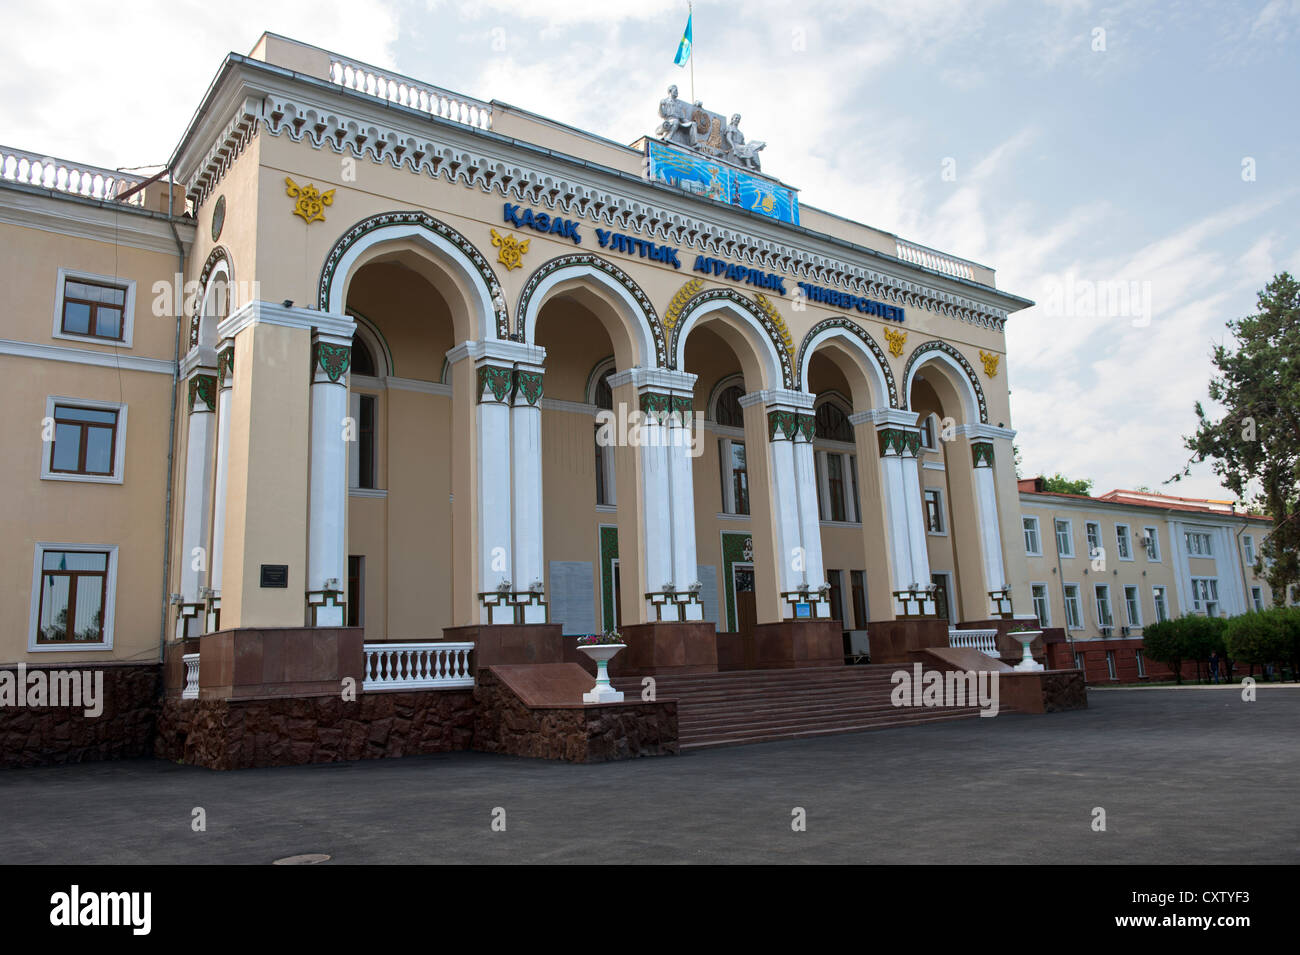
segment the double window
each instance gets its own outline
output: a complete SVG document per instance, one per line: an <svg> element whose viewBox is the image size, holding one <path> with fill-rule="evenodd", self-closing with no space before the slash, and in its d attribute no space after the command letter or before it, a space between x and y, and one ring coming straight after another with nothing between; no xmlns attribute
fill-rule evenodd
<svg viewBox="0 0 1300 955"><path fill-rule="evenodd" d="M1213 556L1210 533L1185 531L1185 541L1188 554L1192 556Z"/></svg>
<svg viewBox="0 0 1300 955"><path fill-rule="evenodd" d="M1253 535L1244 535L1242 539L1247 568L1249 569L1254 567L1256 560Z"/></svg>
<svg viewBox="0 0 1300 955"><path fill-rule="evenodd" d="M1214 617L1218 616L1219 606L1217 587L1217 578L1210 578L1192 577L1191 584L1194 609L1198 612L1204 612L1206 616Z"/></svg>
<svg viewBox="0 0 1300 955"><path fill-rule="evenodd" d="M1071 521L1057 518L1054 523L1055 527L1056 542L1059 555L1063 557L1074 557L1072 530Z"/></svg>
<svg viewBox="0 0 1300 955"><path fill-rule="evenodd" d="M1142 627L1139 590L1137 586L1124 586L1124 593L1125 602L1128 625L1132 627Z"/></svg>
<svg viewBox="0 0 1300 955"><path fill-rule="evenodd" d="M1104 628L1113 627L1113 621L1110 602L1109 585L1095 585L1095 597L1098 625Z"/></svg>
<svg viewBox="0 0 1300 955"><path fill-rule="evenodd" d="M1116 528L1117 542L1117 553L1120 560L1128 561L1133 560L1133 556L1131 544L1130 527L1125 524L1117 524Z"/></svg>
<svg viewBox="0 0 1300 955"><path fill-rule="evenodd" d="M719 440L719 450L721 463L723 512L728 514L745 515L750 514L745 442L724 438Z"/></svg>
<svg viewBox="0 0 1300 955"><path fill-rule="evenodd" d="M1144 527L1145 546L1148 560L1153 561L1160 561L1160 557L1159 540L1157 527Z"/></svg>
<svg viewBox="0 0 1300 955"><path fill-rule="evenodd" d="M1101 541L1100 525L1095 522L1086 522L1085 528L1089 557L1094 559L1100 556L1100 551L1102 546Z"/></svg>
<svg viewBox="0 0 1300 955"><path fill-rule="evenodd" d="M36 547L32 602L32 619L29 650L107 648L112 646L112 614L115 587L117 547L40 543Z"/></svg>
<svg viewBox="0 0 1300 955"><path fill-rule="evenodd" d="M128 347L132 344L134 297L134 282L68 270L59 269L57 301L53 336L57 338L81 340Z"/></svg>
<svg viewBox="0 0 1300 955"><path fill-rule="evenodd" d="M1046 628L1051 626L1050 617L1050 609L1047 584L1043 583L1031 584L1031 589L1033 605L1040 627Z"/></svg>
<svg viewBox="0 0 1300 955"><path fill-rule="evenodd" d="M127 408L117 403L68 398L47 397L43 434L46 444L42 457L42 479L108 483L122 483Z"/></svg>
<svg viewBox="0 0 1300 955"><path fill-rule="evenodd" d="M1064 602L1067 628L1074 630L1082 629L1082 617L1079 584L1064 584Z"/></svg>
<svg viewBox="0 0 1300 955"><path fill-rule="evenodd" d="M814 435L817 446L815 457L820 520L857 523L860 519L856 467L856 455L852 453L855 442L854 431L846 410L835 401L827 400L819 404L814 413Z"/></svg>
<svg viewBox="0 0 1300 955"><path fill-rule="evenodd" d="M1153 598L1156 620L1163 623L1169 619L1169 614L1166 593L1166 588L1162 586L1155 586L1153 589Z"/></svg>
<svg viewBox="0 0 1300 955"><path fill-rule="evenodd" d="M1254 611L1264 611L1264 606L1262 592L1262 588L1258 586L1252 586L1251 594Z"/></svg>
<svg viewBox="0 0 1300 955"><path fill-rule="evenodd" d="M1037 517L1023 517L1022 522L1026 553L1030 556L1042 556L1041 542L1039 530L1039 522Z"/></svg>

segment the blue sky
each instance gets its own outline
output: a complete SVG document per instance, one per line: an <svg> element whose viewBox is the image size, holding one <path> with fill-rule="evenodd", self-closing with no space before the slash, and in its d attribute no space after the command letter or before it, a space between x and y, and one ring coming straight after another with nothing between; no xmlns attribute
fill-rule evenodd
<svg viewBox="0 0 1300 955"><path fill-rule="evenodd" d="M700 2L695 5L695 95L714 110L743 113L747 137L765 140L764 170L800 189L802 201L997 268L999 286L1041 303L1008 322L1008 374L1024 474L1059 471L1096 480L1096 490L1146 485L1155 490L1187 460L1180 437L1194 427L1193 402L1205 398L1211 343L1224 337L1224 321L1253 311L1256 291L1278 270L1300 273L1300 135L1295 97L1300 87L1300 0L1215 3L964 2L770 3ZM549 0L283 2L136 0L130 18L112 18L103 4L26 5L9 11L0 53L11 67L0 82L8 145L109 166L140 166L166 159L226 51L246 52L266 28L480 98L495 98L627 143L654 129L657 102L671 81L689 96L689 73L671 63L686 17L686 3ZM1133 308L1087 307L1079 291L1120 287L1136 292ZM1226 497L1206 465L1170 492Z"/></svg>

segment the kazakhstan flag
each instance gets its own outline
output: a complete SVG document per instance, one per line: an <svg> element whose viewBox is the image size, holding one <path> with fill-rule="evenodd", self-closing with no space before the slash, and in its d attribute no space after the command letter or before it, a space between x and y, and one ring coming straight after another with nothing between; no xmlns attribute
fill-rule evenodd
<svg viewBox="0 0 1300 955"><path fill-rule="evenodd" d="M691 53L693 42L692 27L693 13L688 16L688 21L677 51L674 62L678 67L684 67L689 59Z"/></svg>

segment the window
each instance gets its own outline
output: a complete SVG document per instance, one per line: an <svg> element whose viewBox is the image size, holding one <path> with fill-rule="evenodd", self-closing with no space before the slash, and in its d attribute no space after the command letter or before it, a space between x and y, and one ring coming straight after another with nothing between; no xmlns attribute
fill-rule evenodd
<svg viewBox="0 0 1300 955"><path fill-rule="evenodd" d="M1122 524L1116 524L1117 548L1117 552L1120 560L1133 560L1133 555L1131 545L1130 529L1128 525Z"/></svg>
<svg viewBox="0 0 1300 955"><path fill-rule="evenodd" d="M846 489L846 455L819 451L819 463L823 472L824 480L818 482L819 494L824 483L825 489L822 502L822 519L841 522L856 519L856 514L850 514Z"/></svg>
<svg viewBox="0 0 1300 955"><path fill-rule="evenodd" d="M1064 589L1064 598L1067 629L1082 629L1080 593L1078 584L1065 584Z"/></svg>
<svg viewBox="0 0 1300 955"><path fill-rule="evenodd" d="M40 543L35 548L31 627L29 650L111 648L117 547Z"/></svg>
<svg viewBox="0 0 1300 955"><path fill-rule="evenodd" d="M1169 619L1169 615L1166 597L1166 588L1162 586L1155 586L1153 589L1153 599L1155 610L1156 620L1163 623Z"/></svg>
<svg viewBox="0 0 1300 955"><path fill-rule="evenodd" d="M350 366L351 374L372 377L377 377L377 367L372 353L366 343L359 337L353 337Z"/></svg>
<svg viewBox="0 0 1300 955"><path fill-rule="evenodd" d="M596 429L595 457L596 499L597 506L613 506L617 504L615 469L615 450L613 446L601 443L602 427L598 422ZM612 368L597 381L594 395L596 405L600 410L613 411L613 399L612 390L609 384L609 377L615 372Z"/></svg>
<svg viewBox="0 0 1300 955"><path fill-rule="evenodd" d="M1198 612L1204 612L1206 616L1218 616L1219 607L1217 589L1217 579L1192 577L1191 584L1194 609Z"/></svg>
<svg viewBox="0 0 1300 955"><path fill-rule="evenodd" d="M1153 527L1145 527L1144 532L1145 544L1148 560L1153 561L1160 561L1159 541L1157 528Z"/></svg>
<svg viewBox="0 0 1300 955"><path fill-rule="evenodd" d="M837 569L826 569L826 579L830 586L828 595L831 619L840 621L842 626L845 619L843 602L842 571Z"/></svg>
<svg viewBox="0 0 1300 955"><path fill-rule="evenodd" d="M1031 589L1033 604L1040 627L1045 628L1051 626L1050 619L1050 611L1047 584L1032 584Z"/></svg>
<svg viewBox="0 0 1300 955"><path fill-rule="evenodd" d="M744 442L724 438L719 441L721 468L723 509L725 513L743 515L749 514L748 488L745 449Z"/></svg>
<svg viewBox="0 0 1300 955"><path fill-rule="evenodd" d="M925 416L920 425L920 429L921 447L928 450L934 450L936 446L934 434L933 419L932 415Z"/></svg>
<svg viewBox="0 0 1300 955"><path fill-rule="evenodd" d="M1262 588L1258 586L1252 586L1251 591L1252 602L1255 611L1263 611L1264 607L1262 593Z"/></svg>
<svg viewBox="0 0 1300 955"><path fill-rule="evenodd" d="M1253 535L1246 535L1242 537L1243 544L1243 548L1245 555L1248 568L1253 567L1256 563Z"/></svg>
<svg viewBox="0 0 1300 955"><path fill-rule="evenodd" d="M1041 543L1039 535L1039 523L1037 517L1024 517L1022 521L1026 552L1029 556L1042 556Z"/></svg>
<svg viewBox="0 0 1300 955"><path fill-rule="evenodd" d="M716 401L715 412L716 422L720 425L731 427L744 427L743 410L739 402L740 398L744 395L744 389L740 386L736 385L724 389L719 395Z"/></svg>
<svg viewBox="0 0 1300 955"><path fill-rule="evenodd" d="M1117 674L1115 656L1115 651L1106 651L1106 659L1109 679L1113 681L1117 679Z"/></svg>
<svg viewBox="0 0 1300 955"><path fill-rule="evenodd" d="M1096 557L1101 547L1101 542L1100 525L1095 522L1087 522L1085 526L1089 557Z"/></svg>
<svg viewBox="0 0 1300 955"><path fill-rule="evenodd" d="M1145 668L1145 664L1142 648L1135 648L1135 657L1137 669L1137 674L1139 678L1146 678L1147 674Z"/></svg>
<svg viewBox="0 0 1300 955"><path fill-rule="evenodd" d="M42 457L42 479L85 481L105 483L122 483L127 408L117 403L68 398L50 397L46 401L45 434L48 446Z"/></svg>
<svg viewBox="0 0 1300 955"><path fill-rule="evenodd" d="M1124 593L1125 602L1128 625L1132 627L1142 627L1139 590L1137 586L1124 586Z"/></svg>
<svg viewBox="0 0 1300 955"><path fill-rule="evenodd" d="M815 438L845 442L851 442L855 440L852 426L845 411L838 404L828 400L820 404L815 411Z"/></svg>
<svg viewBox="0 0 1300 955"><path fill-rule="evenodd" d="M945 533L943 510L942 492L938 489L926 488L924 492L924 502L928 533L941 534Z"/></svg>
<svg viewBox="0 0 1300 955"><path fill-rule="evenodd" d="M1074 557L1071 521L1058 519L1055 522L1055 533L1058 552L1061 557Z"/></svg>
<svg viewBox="0 0 1300 955"><path fill-rule="evenodd" d="M1109 585L1095 585L1095 597L1098 623L1099 627L1113 627L1109 594Z"/></svg>
<svg viewBox="0 0 1300 955"><path fill-rule="evenodd" d="M1197 532L1185 532L1185 541L1188 553L1192 556L1212 556L1211 535L1207 533Z"/></svg>
<svg viewBox="0 0 1300 955"><path fill-rule="evenodd" d="M58 288L53 337L58 338L91 341L130 347L132 343L135 282L61 269L58 274Z"/></svg>

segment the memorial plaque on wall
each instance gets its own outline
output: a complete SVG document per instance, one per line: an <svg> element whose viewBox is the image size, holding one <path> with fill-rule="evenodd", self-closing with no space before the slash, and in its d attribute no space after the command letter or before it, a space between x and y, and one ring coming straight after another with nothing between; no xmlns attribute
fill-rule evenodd
<svg viewBox="0 0 1300 955"><path fill-rule="evenodd" d="M278 564L261 564L260 569L260 587L265 588L288 588L288 565Z"/></svg>

